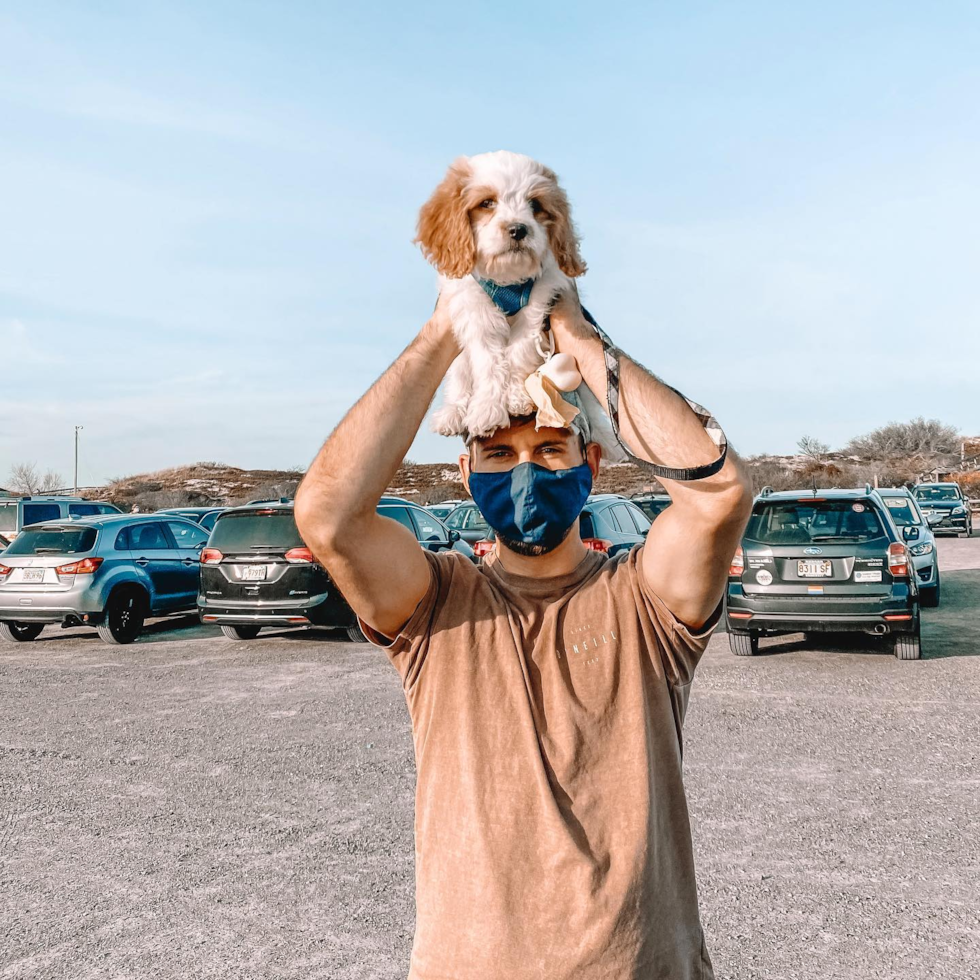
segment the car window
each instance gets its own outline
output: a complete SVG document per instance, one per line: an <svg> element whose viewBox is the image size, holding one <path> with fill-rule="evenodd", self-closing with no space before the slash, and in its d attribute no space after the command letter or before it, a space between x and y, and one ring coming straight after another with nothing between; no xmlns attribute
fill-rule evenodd
<svg viewBox="0 0 980 980"><path fill-rule="evenodd" d="M7 502L5 503L0 503L0 531L16 531L17 502Z"/></svg>
<svg viewBox="0 0 980 980"><path fill-rule="evenodd" d="M166 521L178 548L192 550L204 544L208 538L208 533L199 526L185 521Z"/></svg>
<svg viewBox="0 0 980 980"><path fill-rule="evenodd" d="M377 509L380 515L394 520L406 527L418 539L419 536L414 523L407 507L399 506L382 506Z"/></svg>
<svg viewBox="0 0 980 980"><path fill-rule="evenodd" d="M210 532L214 527L215 523L220 512L212 512L214 513L207 514L200 520L201 527Z"/></svg>
<svg viewBox="0 0 980 980"><path fill-rule="evenodd" d="M623 504L623 508L632 520L638 533L645 534L651 526L651 522L641 509L635 505L631 504Z"/></svg>
<svg viewBox="0 0 980 980"><path fill-rule="evenodd" d="M26 530L16 537L4 553L5 557L32 555L73 555L91 551L96 542L97 532L94 528L81 527L77 528L39 528L35 530Z"/></svg>
<svg viewBox="0 0 980 980"><path fill-rule="evenodd" d="M119 532L116 537L114 549L118 551L126 551L131 549L131 544L130 527L124 527Z"/></svg>
<svg viewBox="0 0 980 980"><path fill-rule="evenodd" d="M603 519L619 532L623 532L627 530L632 534L636 531L628 520L625 528L619 514L620 509L617 505L609 508L603 514Z"/></svg>
<svg viewBox="0 0 980 980"><path fill-rule="evenodd" d="M955 500L961 499L958 486L954 485L943 487L920 487L915 490L915 495L920 501Z"/></svg>
<svg viewBox="0 0 980 980"><path fill-rule="evenodd" d="M898 526L915 525L922 524L917 512L909 497L884 496L883 499L893 520Z"/></svg>
<svg viewBox="0 0 980 980"><path fill-rule="evenodd" d="M61 506L56 503L49 504L33 503L25 503L23 506L23 524L26 525L47 521L56 520L61 517Z"/></svg>
<svg viewBox="0 0 980 980"><path fill-rule="evenodd" d="M237 551L257 551L275 549L288 549L305 546L296 526L293 510L270 509L242 513L228 512L219 515L210 538L210 546L228 555Z"/></svg>
<svg viewBox="0 0 980 980"><path fill-rule="evenodd" d="M71 517L80 517L97 515L103 512L98 504L86 503L76 503L68 505L68 515Z"/></svg>
<svg viewBox="0 0 980 980"><path fill-rule="evenodd" d="M450 528L459 530L462 529L464 518L469 509L463 507L459 507L452 511L446 519L446 523Z"/></svg>
<svg viewBox="0 0 980 980"><path fill-rule="evenodd" d="M802 544L819 541L823 542L835 540L862 541L886 536L884 526L875 506L866 500L841 499L837 500L816 500L812 499L797 501L760 501L755 504L745 535L747 539L768 544Z"/></svg>
<svg viewBox="0 0 980 980"><path fill-rule="evenodd" d="M138 551L144 551L166 549L170 549L172 546L167 538L161 523L155 522L132 526L131 531L131 550Z"/></svg>
<svg viewBox="0 0 980 980"><path fill-rule="evenodd" d="M487 531L490 527L479 510L476 506L466 509L461 529L466 530Z"/></svg>
<svg viewBox="0 0 980 980"><path fill-rule="evenodd" d="M579 523L580 535L582 539L596 538L592 512L588 511L584 511L580 514Z"/></svg>
<svg viewBox="0 0 980 980"><path fill-rule="evenodd" d="M417 526L420 540L425 541L435 539L444 540L448 538L445 527L432 515L427 513L421 508L410 508Z"/></svg>

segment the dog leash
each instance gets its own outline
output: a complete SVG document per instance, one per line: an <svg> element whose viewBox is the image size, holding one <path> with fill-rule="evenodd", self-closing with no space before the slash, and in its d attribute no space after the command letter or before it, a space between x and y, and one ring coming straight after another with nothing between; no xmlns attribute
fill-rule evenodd
<svg viewBox="0 0 980 980"><path fill-rule="evenodd" d="M718 458L711 463L689 468L678 468L666 467L638 457L626 445L620 433L620 360L622 353L614 344L585 307L580 306L582 313L588 323L592 326L602 345L607 385L607 408L614 434L619 444L630 460L640 466L650 470L659 478L682 482L698 481L716 474L724 465L728 449L727 437L716 419L702 406L688 398L671 385L665 385L687 403L720 451ZM551 332L550 315L545 317L543 327L549 335L550 348L554 350L554 338Z"/></svg>

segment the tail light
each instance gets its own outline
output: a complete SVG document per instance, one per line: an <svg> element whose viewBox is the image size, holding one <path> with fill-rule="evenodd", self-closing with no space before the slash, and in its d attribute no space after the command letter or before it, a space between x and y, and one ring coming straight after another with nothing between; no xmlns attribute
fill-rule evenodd
<svg viewBox="0 0 980 980"><path fill-rule="evenodd" d="M298 547L286 551L284 556L287 561L295 563L313 563L315 559L310 549L305 547Z"/></svg>
<svg viewBox="0 0 980 980"><path fill-rule="evenodd" d="M219 550L211 548L203 548L200 554L200 564L217 564L221 562L224 556Z"/></svg>
<svg viewBox="0 0 980 980"><path fill-rule="evenodd" d="M608 540L597 538L584 538L583 543L588 549L599 552L608 553L612 543Z"/></svg>
<svg viewBox="0 0 980 980"><path fill-rule="evenodd" d="M478 557L483 558L493 550L494 542L489 540L484 539L474 543L472 547L475 556Z"/></svg>
<svg viewBox="0 0 980 980"><path fill-rule="evenodd" d="M0 565L0 580L4 579L11 573L13 569L11 567L1 564Z"/></svg>
<svg viewBox="0 0 980 980"><path fill-rule="evenodd" d="M736 578L740 578L744 571L744 555L742 547L738 546L730 564L729 573L729 577Z"/></svg>
<svg viewBox="0 0 980 980"><path fill-rule="evenodd" d="M896 542L889 545L887 556L889 573L894 577L908 577L909 573L909 565L908 552L906 546L902 543Z"/></svg>
<svg viewBox="0 0 980 980"><path fill-rule="evenodd" d="M93 574L101 565L104 559L101 557L89 557L76 562L70 563L56 567L55 571L58 575L81 574Z"/></svg>

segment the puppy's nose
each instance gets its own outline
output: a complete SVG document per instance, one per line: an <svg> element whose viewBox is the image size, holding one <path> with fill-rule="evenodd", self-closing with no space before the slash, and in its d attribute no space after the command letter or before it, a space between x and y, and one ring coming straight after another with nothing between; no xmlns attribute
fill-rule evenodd
<svg viewBox="0 0 980 980"><path fill-rule="evenodd" d="M528 229L525 224L515 223L508 226L508 230L511 238L516 241L521 241L528 235Z"/></svg>

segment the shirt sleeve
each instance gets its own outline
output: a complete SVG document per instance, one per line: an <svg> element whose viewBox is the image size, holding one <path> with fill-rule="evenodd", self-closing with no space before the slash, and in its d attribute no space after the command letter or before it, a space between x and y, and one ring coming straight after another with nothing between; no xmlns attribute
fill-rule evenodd
<svg viewBox="0 0 980 980"><path fill-rule="evenodd" d="M637 596L641 596L646 612L658 625L658 633L663 639L660 651L661 657L668 681L674 687L682 687L691 683L696 668L720 619L723 606L722 599L703 625L695 630L682 623L668 608L663 601L646 583L641 566L642 545L632 549L625 562Z"/></svg>
<svg viewBox="0 0 980 980"><path fill-rule="evenodd" d="M411 687L415 682L424 664L429 645L429 641L439 609L445 604L457 562L468 560L455 552L442 552L437 554L427 551L422 551L428 563L430 578L428 587L412 615L396 636L392 639L378 632L358 618L359 625L370 642L384 651L400 675L404 687Z"/></svg>

